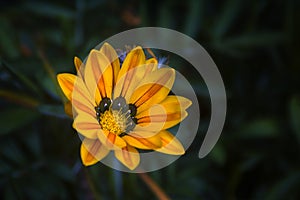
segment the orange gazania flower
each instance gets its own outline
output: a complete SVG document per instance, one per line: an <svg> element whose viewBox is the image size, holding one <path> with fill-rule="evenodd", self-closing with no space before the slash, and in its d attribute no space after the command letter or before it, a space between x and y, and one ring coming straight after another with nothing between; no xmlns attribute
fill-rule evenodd
<svg viewBox="0 0 300 200"><path fill-rule="evenodd" d="M163 153L177 155L181 155L185 152L179 140L170 133L167 129L174 126L182 121L187 115L186 109L191 105L191 101L181 96L168 95L174 82L175 77L175 73L174 69L166 67L158 68L158 63L156 58L146 58L143 49L139 46L129 51L122 63L113 47L106 43L98 50L92 49L85 63L82 63L79 58L75 57L74 62L78 72L77 76L69 73L58 74L57 79L62 90L69 101L66 103L65 108L67 114L72 115L74 119L73 126L83 138L80 153L83 164L87 166L95 164L106 156L110 151L114 151L115 157L123 164L127 167L132 170L136 168L140 161L140 157L138 149L147 150L154 150Z"/></svg>

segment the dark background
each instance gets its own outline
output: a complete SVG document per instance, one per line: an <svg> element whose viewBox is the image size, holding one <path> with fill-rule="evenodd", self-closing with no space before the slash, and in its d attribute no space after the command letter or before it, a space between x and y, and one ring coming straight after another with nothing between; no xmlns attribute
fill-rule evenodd
<svg viewBox="0 0 300 200"><path fill-rule="evenodd" d="M268 0L254 1L229 0L223 1L214 0L156 1L103 1L93 0L61 1L57 0L29 1L0 1L0 199L156 199L152 193L136 174L118 172L100 163L88 168L82 167L79 155L80 138L71 127L72 120L64 114L61 92L57 85L56 74L62 72L74 73L73 58L76 54L83 59L94 46L111 36L127 29L146 26L156 26L174 29L188 35L199 42L208 52L217 64L224 81L228 98L228 109L226 123L220 139L211 153L201 160L197 157L210 118L210 105L207 90L199 75L194 75L189 78L198 95L201 111L201 121L198 135L186 154L171 165L150 175L165 191L173 199L300 199L300 169L299 155L300 145L300 101L299 10L299 0L275 1ZM172 55L169 63L184 74L191 74L184 61Z"/></svg>

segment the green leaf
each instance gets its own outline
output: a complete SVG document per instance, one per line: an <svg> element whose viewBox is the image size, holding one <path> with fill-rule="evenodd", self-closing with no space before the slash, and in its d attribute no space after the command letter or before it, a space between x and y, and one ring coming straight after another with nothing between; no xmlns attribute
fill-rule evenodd
<svg viewBox="0 0 300 200"><path fill-rule="evenodd" d="M26 134L26 137L21 138L24 140L24 144L31 154L33 154L36 158L40 156L41 156L42 150L40 138L40 135L38 133L30 132Z"/></svg>
<svg viewBox="0 0 300 200"><path fill-rule="evenodd" d="M105 0L92 0L86 1L82 0L78 0L78 3L79 1L82 6L83 2L82 4L83 1L86 5L84 7L86 10L93 9L96 7L100 6L102 6L100 5L105 3Z"/></svg>
<svg viewBox="0 0 300 200"><path fill-rule="evenodd" d="M12 140L9 140L2 144L1 145L1 156L9 163L15 165L20 165L24 164L27 161L26 156L22 150L16 142ZM14 173L13 176L19 176L20 173L17 171L13 171L17 173Z"/></svg>
<svg viewBox="0 0 300 200"><path fill-rule="evenodd" d="M19 129L35 120L40 115L36 112L34 112L31 110L23 108L16 108L12 109L6 109L8 110L1 111L0 120L0 127L1 127L0 131L0 135L2 134L6 134Z"/></svg>
<svg viewBox="0 0 300 200"><path fill-rule="evenodd" d="M285 35L279 32L262 32L260 33L247 33L240 36L225 39L221 44L225 48L243 48L247 49L255 47L267 47L276 45L284 42L285 40Z"/></svg>
<svg viewBox="0 0 300 200"><path fill-rule="evenodd" d="M67 166L59 162L53 161L52 162L48 164L49 170L55 177L58 177L64 181L68 181L70 182L74 181L75 176L74 175L71 169Z"/></svg>
<svg viewBox="0 0 300 200"><path fill-rule="evenodd" d="M8 177L2 176L8 173L11 169L11 168L8 163L7 163L3 160L1 158L0 163L0 167L1 165L0 170L0 185L2 184L2 180L3 181Z"/></svg>
<svg viewBox="0 0 300 200"><path fill-rule="evenodd" d="M16 104L21 105L25 107L31 108L35 108L40 103L37 100L31 97L26 95L22 95L22 94L7 90L0 90L0 97L7 100L8 101L16 103Z"/></svg>
<svg viewBox="0 0 300 200"><path fill-rule="evenodd" d="M18 192L17 194L15 190L13 186L12 188L11 185L7 185L5 186L4 195L4 199L20 199L20 196L18 196Z"/></svg>
<svg viewBox="0 0 300 200"><path fill-rule="evenodd" d="M160 4L158 25L160 27L173 28L171 27L173 19L172 18L172 14L170 9L170 5L168 1L165 1Z"/></svg>
<svg viewBox="0 0 300 200"><path fill-rule="evenodd" d="M57 85L56 83L53 83L53 79L49 76L44 76L41 81L41 84L46 91L46 92L52 96L57 99L59 99L59 91L61 90L58 90Z"/></svg>
<svg viewBox="0 0 300 200"><path fill-rule="evenodd" d="M278 136L277 135L279 134L279 125L276 120L269 118L257 119L248 123L242 127L242 128L239 134L240 134L241 137L246 138L262 138L268 137L266 138Z"/></svg>
<svg viewBox="0 0 300 200"><path fill-rule="evenodd" d="M21 72L16 69L16 68L11 66L2 60L0 58L0 65L1 65L15 77L24 85L31 91L36 92L34 93L40 96L40 92L38 87L27 77Z"/></svg>
<svg viewBox="0 0 300 200"><path fill-rule="evenodd" d="M289 105L289 110L290 120L291 126L295 134L298 139L298 140L300 144L300 98L295 96L291 98Z"/></svg>
<svg viewBox="0 0 300 200"><path fill-rule="evenodd" d="M191 37L196 37L198 30L200 29L204 19L203 14L204 16L204 1L202 0L191 0L193 1L189 2L189 11L187 14L187 16L184 29L184 33L190 36Z"/></svg>
<svg viewBox="0 0 300 200"><path fill-rule="evenodd" d="M262 154L251 154L249 158L244 160L242 164L239 166L242 172L247 171L252 169L262 162L265 158Z"/></svg>
<svg viewBox="0 0 300 200"><path fill-rule="evenodd" d="M50 91L55 95L61 94L61 91L58 85L56 77L56 74L52 66L49 62L47 57L46 56L43 51L39 51L39 56L41 59L43 63L43 67L44 67L46 71L48 76L47 76L42 80L44 80L42 83L47 91L49 92Z"/></svg>
<svg viewBox="0 0 300 200"><path fill-rule="evenodd" d="M37 170L39 171L32 171L30 176L26 177L28 178L23 178L21 184L20 182L20 187L22 184L22 189L26 191L29 200L30 199L66 199L66 195L65 193L66 189L61 181L47 171L46 170L46 174L45 171ZM32 184L28 184L29 181Z"/></svg>
<svg viewBox="0 0 300 200"><path fill-rule="evenodd" d="M62 105L49 105L43 104L45 105L40 105L38 108L39 112L46 115L62 118L66 118L66 113L65 115L64 109Z"/></svg>
<svg viewBox="0 0 300 200"><path fill-rule="evenodd" d="M67 8L50 3L45 3L47 2L42 3L34 2L28 2L30 3L25 3L23 7L28 10L33 12L39 15L48 17L52 18L55 17L72 18L70 19L74 18L74 11L68 8Z"/></svg>
<svg viewBox="0 0 300 200"><path fill-rule="evenodd" d="M276 199L293 199L294 196L290 196L293 194L292 190L295 190L299 189L300 179L300 173L298 172L292 172L287 176L281 180L280 180L276 183L274 187L273 186L269 192L267 192L267 196L263 199L271 200Z"/></svg>
<svg viewBox="0 0 300 200"><path fill-rule="evenodd" d="M212 44L212 48L213 48L220 52L231 56L238 57L242 57L250 53L251 51L253 54L253 49L256 48L267 48L272 47L276 45L284 43L286 41L286 37L283 33L279 32L261 32L259 33L245 33L241 35L229 38L225 38L222 40L214 41Z"/></svg>
<svg viewBox="0 0 300 200"><path fill-rule="evenodd" d="M217 40L222 37L233 23L234 20L237 16L238 18L238 12L241 10L239 9L242 1L234 0L228 0L230 1L226 1L225 7L222 11L220 15L215 19L217 19L216 22L214 29L213 35L216 40L217 38Z"/></svg>
<svg viewBox="0 0 300 200"><path fill-rule="evenodd" d="M211 152L210 151L210 156L217 164L222 165L225 163L226 159L226 152L224 148L220 143L220 142L216 144Z"/></svg>
<svg viewBox="0 0 300 200"><path fill-rule="evenodd" d="M2 53L8 57L13 59L14 58L18 57L19 55L18 49L19 49L16 43L15 31L13 29L10 25L8 20L4 19L5 18L0 18L0 51L1 55Z"/></svg>

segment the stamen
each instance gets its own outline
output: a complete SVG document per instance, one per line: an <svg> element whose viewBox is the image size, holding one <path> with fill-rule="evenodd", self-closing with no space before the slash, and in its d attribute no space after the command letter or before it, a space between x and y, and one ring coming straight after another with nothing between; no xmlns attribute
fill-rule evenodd
<svg viewBox="0 0 300 200"><path fill-rule="evenodd" d="M127 124L126 131L127 133L133 130L135 127L137 123L137 119L136 118L132 118L132 116Z"/></svg>
<svg viewBox="0 0 300 200"><path fill-rule="evenodd" d="M106 130L117 135L118 135L125 131L126 127L126 122L125 118L116 111L113 111L110 110L106 111L102 114L101 114L99 119L99 123L102 129Z"/></svg>
<svg viewBox="0 0 300 200"><path fill-rule="evenodd" d="M96 117L102 129L106 130L117 135L120 135L121 137L125 135L134 129L137 123L137 118L135 118L136 113L137 109L135 105L133 104L127 104L125 98L121 96L112 101L108 98L103 98L99 105L100 106L95 107L96 113Z"/></svg>
<svg viewBox="0 0 300 200"><path fill-rule="evenodd" d="M119 97L118 97L115 99L114 100L112 104L112 109L115 110L124 111L123 113L127 111L128 109L128 104L126 102L125 98L121 96Z"/></svg>

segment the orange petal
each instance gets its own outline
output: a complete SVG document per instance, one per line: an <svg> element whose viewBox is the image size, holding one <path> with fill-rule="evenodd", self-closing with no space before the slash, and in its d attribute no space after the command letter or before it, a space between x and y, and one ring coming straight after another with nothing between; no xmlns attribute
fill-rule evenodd
<svg viewBox="0 0 300 200"><path fill-rule="evenodd" d="M77 72L78 72L82 64L82 63L81 59L75 56L74 59L74 64Z"/></svg>
<svg viewBox="0 0 300 200"><path fill-rule="evenodd" d="M88 114L84 113L79 113L75 118L73 124L73 129L74 127L77 131L77 132L86 137L91 139L95 139L99 137L97 135L100 130L100 126L96 118L95 118Z"/></svg>
<svg viewBox="0 0 300 200"><path fill-rule="evenodd" d="M145 63L146 63L146 68L145 73L143 78L147 77L147 75L154 71L158 69L158 62L156 58L149 58L151 59L147 59Z"/></svg>
<svg viewBox="0 0 300 200"><path fill-rule="evenodd" d="M91 96L95 99L98 104L102 98L106 97L111 98L112 94L113 84L113 70L111 65L109 61L106 56L99 51L95 50L92 50L89 55L86 63L85 68L84 79L87 87L90 92Z"/></svg>
<svg viewBox="0 0 300 200"><path fill-rule="evenodd" d="M173 135L169 132L165 130L163 131L162 131L157 135L161 138L162 144L162 148L158 149L156 149L156 151L167 154L177 155L181 155L185 153L185 151L182 145L178 139Z"/></svg>
<svg viewBox="0 0 300 200"><path fill-rule="evenodd" d="M133 87L141 80L143 73L138 72L145 69L138 66L140 66L145 64L145 56L143 51L141 47L136 47L128 53L123 63L117 79L117 85L115 90L114 91L114 98L121 96L125 97L126 93L128 93L128 89Z"/></svg>
<svg viewBox="0 0 300 200"><path fill-rule="evenodd" d="M117 79L120 69L120 64L118 55L115 50L110 44L106 43L104 43L100 50L100 52L104 54L107 58L110 63L111 63L113 71L113 84L115 85L117 81Z"/></svg>
<svg viewBox="0 0 300 200"><path fill-rule="evenodd" d="M74 110L77 114L78 115L81 113L86 113L92 116L92 117L96 117L96 113L94 108L96 105L95 101L91 96L82 79L81 78L77 78L74 84L74 86L72 96L72 105Z"/></svg>
<svg viewBox="0 0 300 200"><path fill-rule="evenodd" d="M98 132L98 138L106 147L107 148L111 150L116 149L120 149L127 146L125 145L127 145L125 141L119 136L106 130L102 130Z"/></svg>
<svg viewBox="0 0 300 200"><path fill-rule="evenodd" d="M65 112L69 117L73 117L72 108L72 106L71 101L68 101L64 104L64 108Z"/></svg>
<svg viewBox="0 0 300 200"><path fill-rule="evenodd" d="M130 169L133 170L137 167L140 161L140 157L139 153L135 148L130 146L126 146L120 150L115 150L115 155L118 160L124 165Z"/></svg>
<svg viewBox="0 0 300 200"><path fill-rule="evenodd" d="M184 97L171 95L172 96L167 96L167 98L160 103L153 106L149 109L142 112L137 115L136 117L138 120L138 125L140 125L136 127L136 131L140 129L146 131L158 131L170 128L170 127L174 126L180 122L187 116L187 112L185 110L192 104L190 100Z"/></svg>
<svg viewBox="0 0 300 200"><path fill-rule="evenodd" d="M131 81L131 82L125 94L124 95L126 96L124 96L127 101L129 101L132 95L138 84L150 74L158 68L157 60L154 58L152 58L145 61L145 64L136 67L135 73L132 78Z"/></svg>
<svg viewBox="0 0 300 200"><path fill-rule="evenodd" d="M142 134L139 135L135 133L131 133L128 135L126 135L122 137L129 145L135 147L139 149L153 149L153 150L161 147L162 145L162 143L160 137L155 136L151 137L143 137L141 136Z"/></svg>
<svg viewBox="0 0 300 200"><path fill-rule="evenodd" d="M97 137L97 132L99 131L100 127L100 126L96 117L96 112L94 109L95 105L96 105L91 96L82 79L81 78L77 78L74 85L73 93L72 98L72 102L74 118L73 127L82 135L88 138L92 139L96 139Z"/></svg>
<svg viewBox="0 0 300 200"><path fill-rule="evenodd" d="M149 63L154 64L158 64L158 62L156 58L151 58L149 59L148 59L144 62L147 64L151 64Z"/></svg>
<svg viewBox="0 0 300 200"><path fill-rule="evenodd" d="M148 75L145 79L141 81L132 95L129 102L135 104L137 107L137 114L149 108L153 105L159 103L166 98L173 85L175 77L175 73L174 69L168 68L162 68L152 72L152 73Z"/></svg>
<svg viewBox="0 0 300 200"><path fill-rule="evenodd" d="M82 142L80 152L82 161L85 166L89 166L94 164L96 163L105 157L109 152L109 150L97 139L92 139L84 138L84 139Z"/></svg>
<svg viewBox="0 0 300 200"><path fill-rule="evenodd" d="M75 79L76 81L76 76L72 74L66 73L61 73L63 74L58 74L57 77L58 82L63 92L69 101L70 100L72 99L72 93L74 85Z"/></svg>
<svg viewBox="0 0 300 200"><path fill-rule="evenodd" d="M141 81L144 78L153 70L152 64L144 64L139 66L138 66L127 73L132 75L130 75L121 77L122 78L119 78L114 89L114 98L121 96L125 98L128 103L130 99L137 86ZM128 78L131 77L130 79Z"/></svg>

